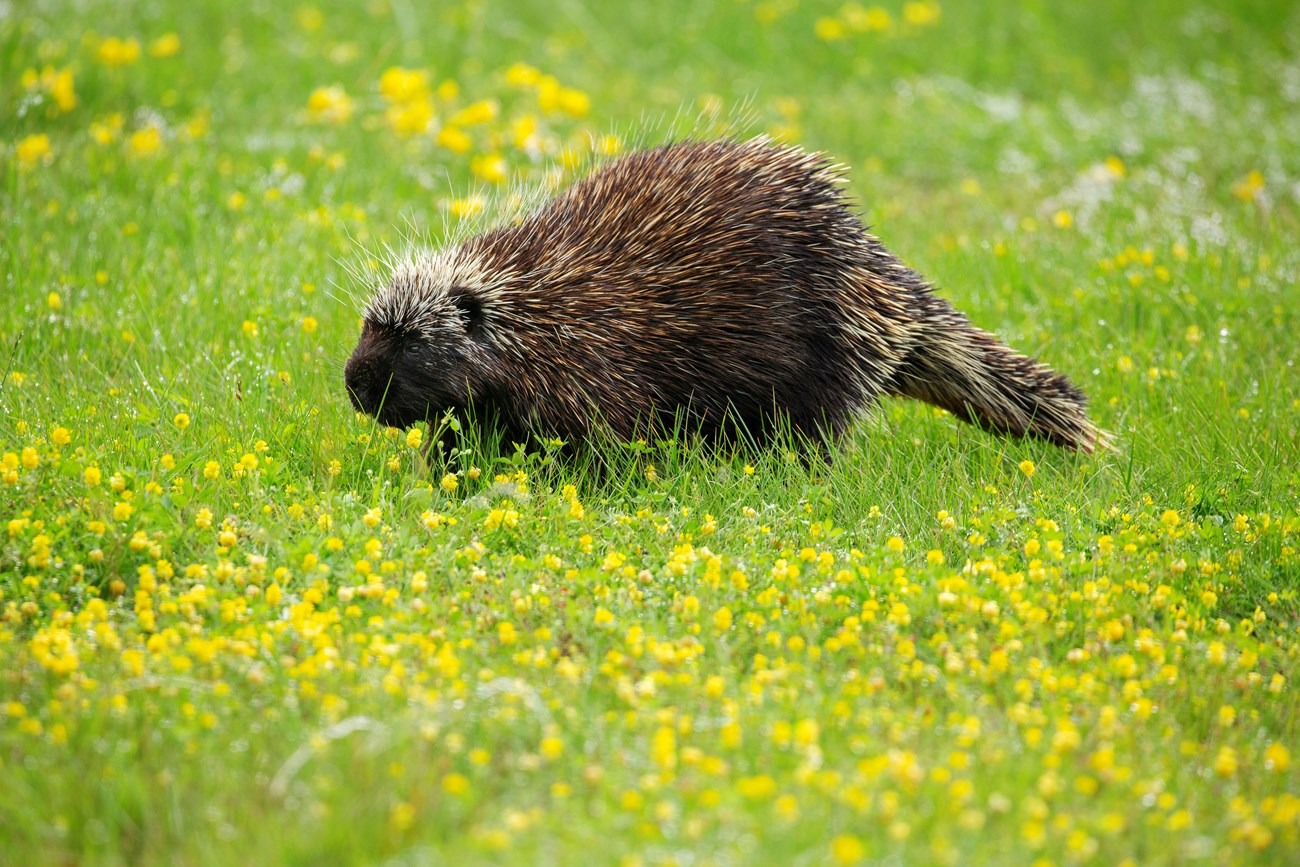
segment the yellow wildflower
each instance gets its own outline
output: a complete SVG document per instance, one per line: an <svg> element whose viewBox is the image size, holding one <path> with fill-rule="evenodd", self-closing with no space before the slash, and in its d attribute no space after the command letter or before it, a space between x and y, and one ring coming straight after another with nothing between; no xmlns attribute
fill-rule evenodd
<svg viewBox="0 0 1300 867"><path fill-rule="evenodd" d="M489 122L495 119L499 112L499 105L495 100L485 99L472 103L453 114L449 122L454 125L461 126L470 126Z"/></svg>
<svg viewBox="0 0 1300 867"><path fill-rule="evenodd" d="M1243 201L1251 201L1257 198L1265 187L1265 181L1261 172L1257 170L1251 170L1248 174L1232 183L1232 194Z"/></svg>
<svg viewBox="0 0 1300 867"><path fill-rule="evenodd" d="M859 863L866 857L866 848L859 838L853 835L845 834L834 837L830 843L832 861L838 865L854 865Z"/></svg>
<svg viewBox="0 0 1300 867"><path fill-rule="evenodd" d="M438 133L435 140L437 144L459 154L467 153L472 147L473 143L469 136L457 127L448 125L443 127Z"/></svg>
<svg viewBox="0 0 1300 867"><path fill-rule="evenodd" d="M169 32L153 40L148 47L148 52L151 57L160 59L173 57L179 53L181 48L181 42L179 36L173 32Z"/></svg>
<svg viewBox="0 0 1300 867"><path fill-rule="evenodd" d="M141 51L139 40L133 37L125 39L114 36L110 36L101 40L96 49L96 58L101 64L111 67L120 67L135 63L139 58Z"/></svg>
<svg viewBox="0 0 1300 867"><path fill-rule="evenodd" d="M426 70L408 69L400 67L390 67L382 73L379 83L380 94L390 103L404 103L423 99L429 96L429 74Z"/></svg>
<svg viewBox="0 0 1300 867"><path fill-rule="evenodd" d="M354 103L341 85L336 84L318 88L310 94L307 106L310 118L317 121L338 125L346 123L352 116L354 109Z"/></svg>
<svg viewBox="0 0 1300 867"><path fill-rule="evenodd" d="M52 160L52 152L48 135L44 133L40 133L27 136L19 141L15 150L15 154L18 164L22 168L29 168L39 163L49 164Z"/></svg>
<svg viewBox="0 0 1300 867"><path fill-rule="evenodd" d="M157 153L161 148L163 143L161 131L156 126L150 125L134 132L128 142L128 148L133 156L142 157L148 157Z"/></svg>

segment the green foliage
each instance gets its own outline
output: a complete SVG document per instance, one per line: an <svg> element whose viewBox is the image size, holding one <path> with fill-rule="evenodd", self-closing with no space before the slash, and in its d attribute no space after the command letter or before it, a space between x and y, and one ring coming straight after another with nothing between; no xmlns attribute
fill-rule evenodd
<svg viewBox="0 0 1300 867"><path fill-rule="evenodd" d="M0 864L61 863L869 863L1288 863L1300 856L1300 766L1295 766L1300 424L1295 358L1300 100L1294 41L1300 13L1288 3L819 3L785 0L626 4L528 3L115 4L25 3L0 21L0 772ZM340 370L357 334L357 304L383 275L383 250L456 238L520 196L570 180L587 160L667 137L768 133L836 156L873 230L979 324L1073 377L1120 448L1090 458L990 437L926 406L889 401L860 423L829 465L804 463L792 448L703 454L688 442L515 445L440 426L385 431L349 409Z"/></svg>

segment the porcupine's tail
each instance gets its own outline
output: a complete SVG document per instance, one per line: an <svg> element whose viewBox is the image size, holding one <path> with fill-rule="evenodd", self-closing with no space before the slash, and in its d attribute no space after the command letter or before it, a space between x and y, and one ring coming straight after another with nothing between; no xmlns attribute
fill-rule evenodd
<svg viewBox="0 0 1300 867"><path fill-rule="evenodd" d="M973 326L966 316L939 297L924 291L916 299L916 331L912 349L894 374L891 393L924 401L947 410L959 418L993 432L1016 437L1035 437L1068 449L1092 453L1095 449L1113 447L1108 434L1088 419L1085 396L1071 381L1034 359L1019 354L992 335Z"/></svg>

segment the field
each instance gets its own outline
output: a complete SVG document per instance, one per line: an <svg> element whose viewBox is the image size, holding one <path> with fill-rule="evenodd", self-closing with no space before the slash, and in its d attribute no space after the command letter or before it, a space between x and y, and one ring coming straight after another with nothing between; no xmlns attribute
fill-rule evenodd
<svg viewBox="0 0 1300 867"><path fill-rule="evenodd" d="M0 864L1279 864L1300 862L1300 387L1300 6L1285 2L1038 3L763 0L621 4L513 2L250 4L19 0L0 16ZM444 465L423 460L424 441L451 431L384 429L349 408L340 370L358 335L358 301L383 278L384 252L467 232L519 192L571 181L587 162L678 136L767 134L833 155L871 229L975 321L1078 381L1119 448L1091 456L990 436L924 405L887 400L859 423L830 464L808 466L789 451L703 455L687 441L603 445L607 466L466 440Z"/></svg>

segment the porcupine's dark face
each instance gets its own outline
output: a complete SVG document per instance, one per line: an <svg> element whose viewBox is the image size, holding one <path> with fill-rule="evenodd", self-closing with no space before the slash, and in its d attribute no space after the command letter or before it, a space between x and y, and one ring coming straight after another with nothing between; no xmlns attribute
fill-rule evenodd
<svg viewBox="0 0 1300 867"><path fill-rule="evenodd" d="M472 291L463 287L431 288L423 285L418 295L411 293L410 275L399 272L366 308L361 337L345 367L345 383L353 406L392 427L402 427L468 405L472 398L476 380L474 364L483 330L484 306Z"/></svg>

